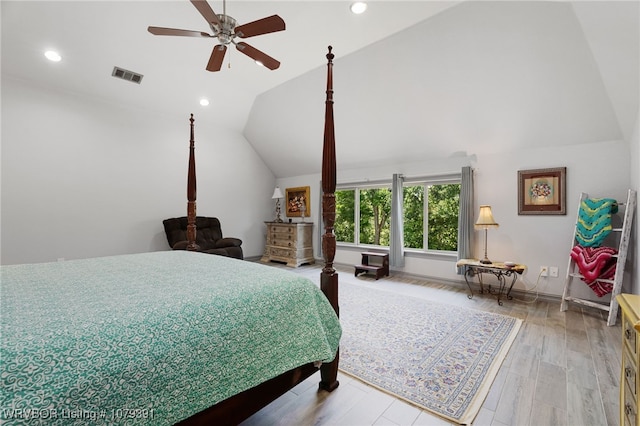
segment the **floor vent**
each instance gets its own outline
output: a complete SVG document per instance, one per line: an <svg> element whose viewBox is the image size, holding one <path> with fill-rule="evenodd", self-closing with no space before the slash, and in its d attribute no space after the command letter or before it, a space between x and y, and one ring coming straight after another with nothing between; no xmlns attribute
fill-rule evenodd
<svg viewBox="0 0 640 426"><path fill-rule="evenodd" d="M118 67L114 67L112 74L112 76L119 78L139 84L140 84L143 77L143 75L130 71Z"/></svg>

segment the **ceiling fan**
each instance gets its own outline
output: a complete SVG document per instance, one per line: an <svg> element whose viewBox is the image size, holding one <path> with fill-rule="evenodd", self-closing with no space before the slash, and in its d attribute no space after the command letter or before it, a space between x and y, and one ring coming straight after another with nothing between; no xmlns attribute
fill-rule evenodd
<svg viewBox="0 0 640 426"><path fill-rule="evenodd" d="M216 14L205 0L190 0L211 27L213 35L204 32L178 29L149 26L148 31L155 35L162 35L196 37L217 38L219 43L214 47L206 68L208 71L215 72L220 70L228 45L233 44L238 50L271 70L278 69L280 62L248 44L244 42L235 42L235 37L246 38L269 33L285 30L285 23L277 14L245 24L236 27L236 20L226 14L226 2L223 0L223 14Z"/></svg>

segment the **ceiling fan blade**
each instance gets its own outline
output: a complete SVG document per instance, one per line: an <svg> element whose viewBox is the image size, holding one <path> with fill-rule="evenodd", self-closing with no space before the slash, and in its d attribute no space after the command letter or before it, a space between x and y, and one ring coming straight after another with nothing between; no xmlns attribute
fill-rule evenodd
<svg viewBox="0 0 640 426"><path fill-rule="evenodd" d="M241 43L236 43L236 48L242 53L261 63L263 65L271 70L277 69L280 65L280 62L257 49L243 42L239 42Z"/></svg>
<svg viewBox="0 0 640 426"><path fill-rule="evenodd" d="M285 30L285 22L277 15L273 15L268 17L245 24L236 27L234 33L241 38L246 38L254 36Z"/></svg>
<svg viewBox="0 0 640 426"><path fill-rule="evenodd" d="M217 24L215 25L221 26L218 17L206 1L207 0L191 0L191 2L197 9L208 23L213 24Z"/></svg>
<svg viewBox="0 0 640 426"><path fill-rule="evenodd" d="M148 29L149 32L155 35L183 36L196 37L213 37L209 34L204 32L188 30L177 29L160 27L149 26Z"/></svg>
<svg viewBox="0 0 640 426"><path fill-rule="evenodd" d="M215 72L220 70L222 65L223 60L227 49L226 45L216 45L213 50L206 68L208 71Z"/></svg>

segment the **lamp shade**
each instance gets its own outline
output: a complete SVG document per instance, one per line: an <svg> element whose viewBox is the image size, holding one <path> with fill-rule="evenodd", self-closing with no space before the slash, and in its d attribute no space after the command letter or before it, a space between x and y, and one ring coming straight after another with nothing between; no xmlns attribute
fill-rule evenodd
<svg viewBox="0 0 640 426"><path fill-rule="evenodd" d="M272 196L272 199L275 199L284 198L284 196L281 190L277 185L274 190L274 192Z"/></svg>
<svg viewBox="0 0 640 426"><path fill-rule="evenodd" d="M496 228L500 226L495 221L492 214L491 206L487 205L481 205L480 208L478 220L475 224L475 229L486 229L492 227Z"/></svg>

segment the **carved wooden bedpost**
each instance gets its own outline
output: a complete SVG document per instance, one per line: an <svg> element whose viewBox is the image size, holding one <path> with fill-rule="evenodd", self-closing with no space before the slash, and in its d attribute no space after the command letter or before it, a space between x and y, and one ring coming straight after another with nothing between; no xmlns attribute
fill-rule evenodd
<svg viewBox="0 0 640 426"><path fill-rule="evenodd" d="M323 192L322 209L322 215L325 232L322 236L322 247L325 264L320 276L321 289L327 296L337 314L339 315L338 296L338 275L333 266L336 249L336 239L334 234L335 212L336 164L335 137L334 129L333 102L332 61L335 56L331 53L332 47L328 46L329 53L326 55L328 62L324 136L322 166L322 188ZM331 391L338 387L337 374L338 370L339 354L339 349L333 362L322 364L320 388L324 390Z"/></svg>
<svg viewBox="0 0 640 426"><path fill-rule="evenodd" d="M190 251L196 251L200 248L196 243L196 182L194 138L194 121L193 114L190 115L190 138L189 161L188 168L187 191L187 197L188 201L187 206L187 238L188 244L186 249Z"/></svg>

